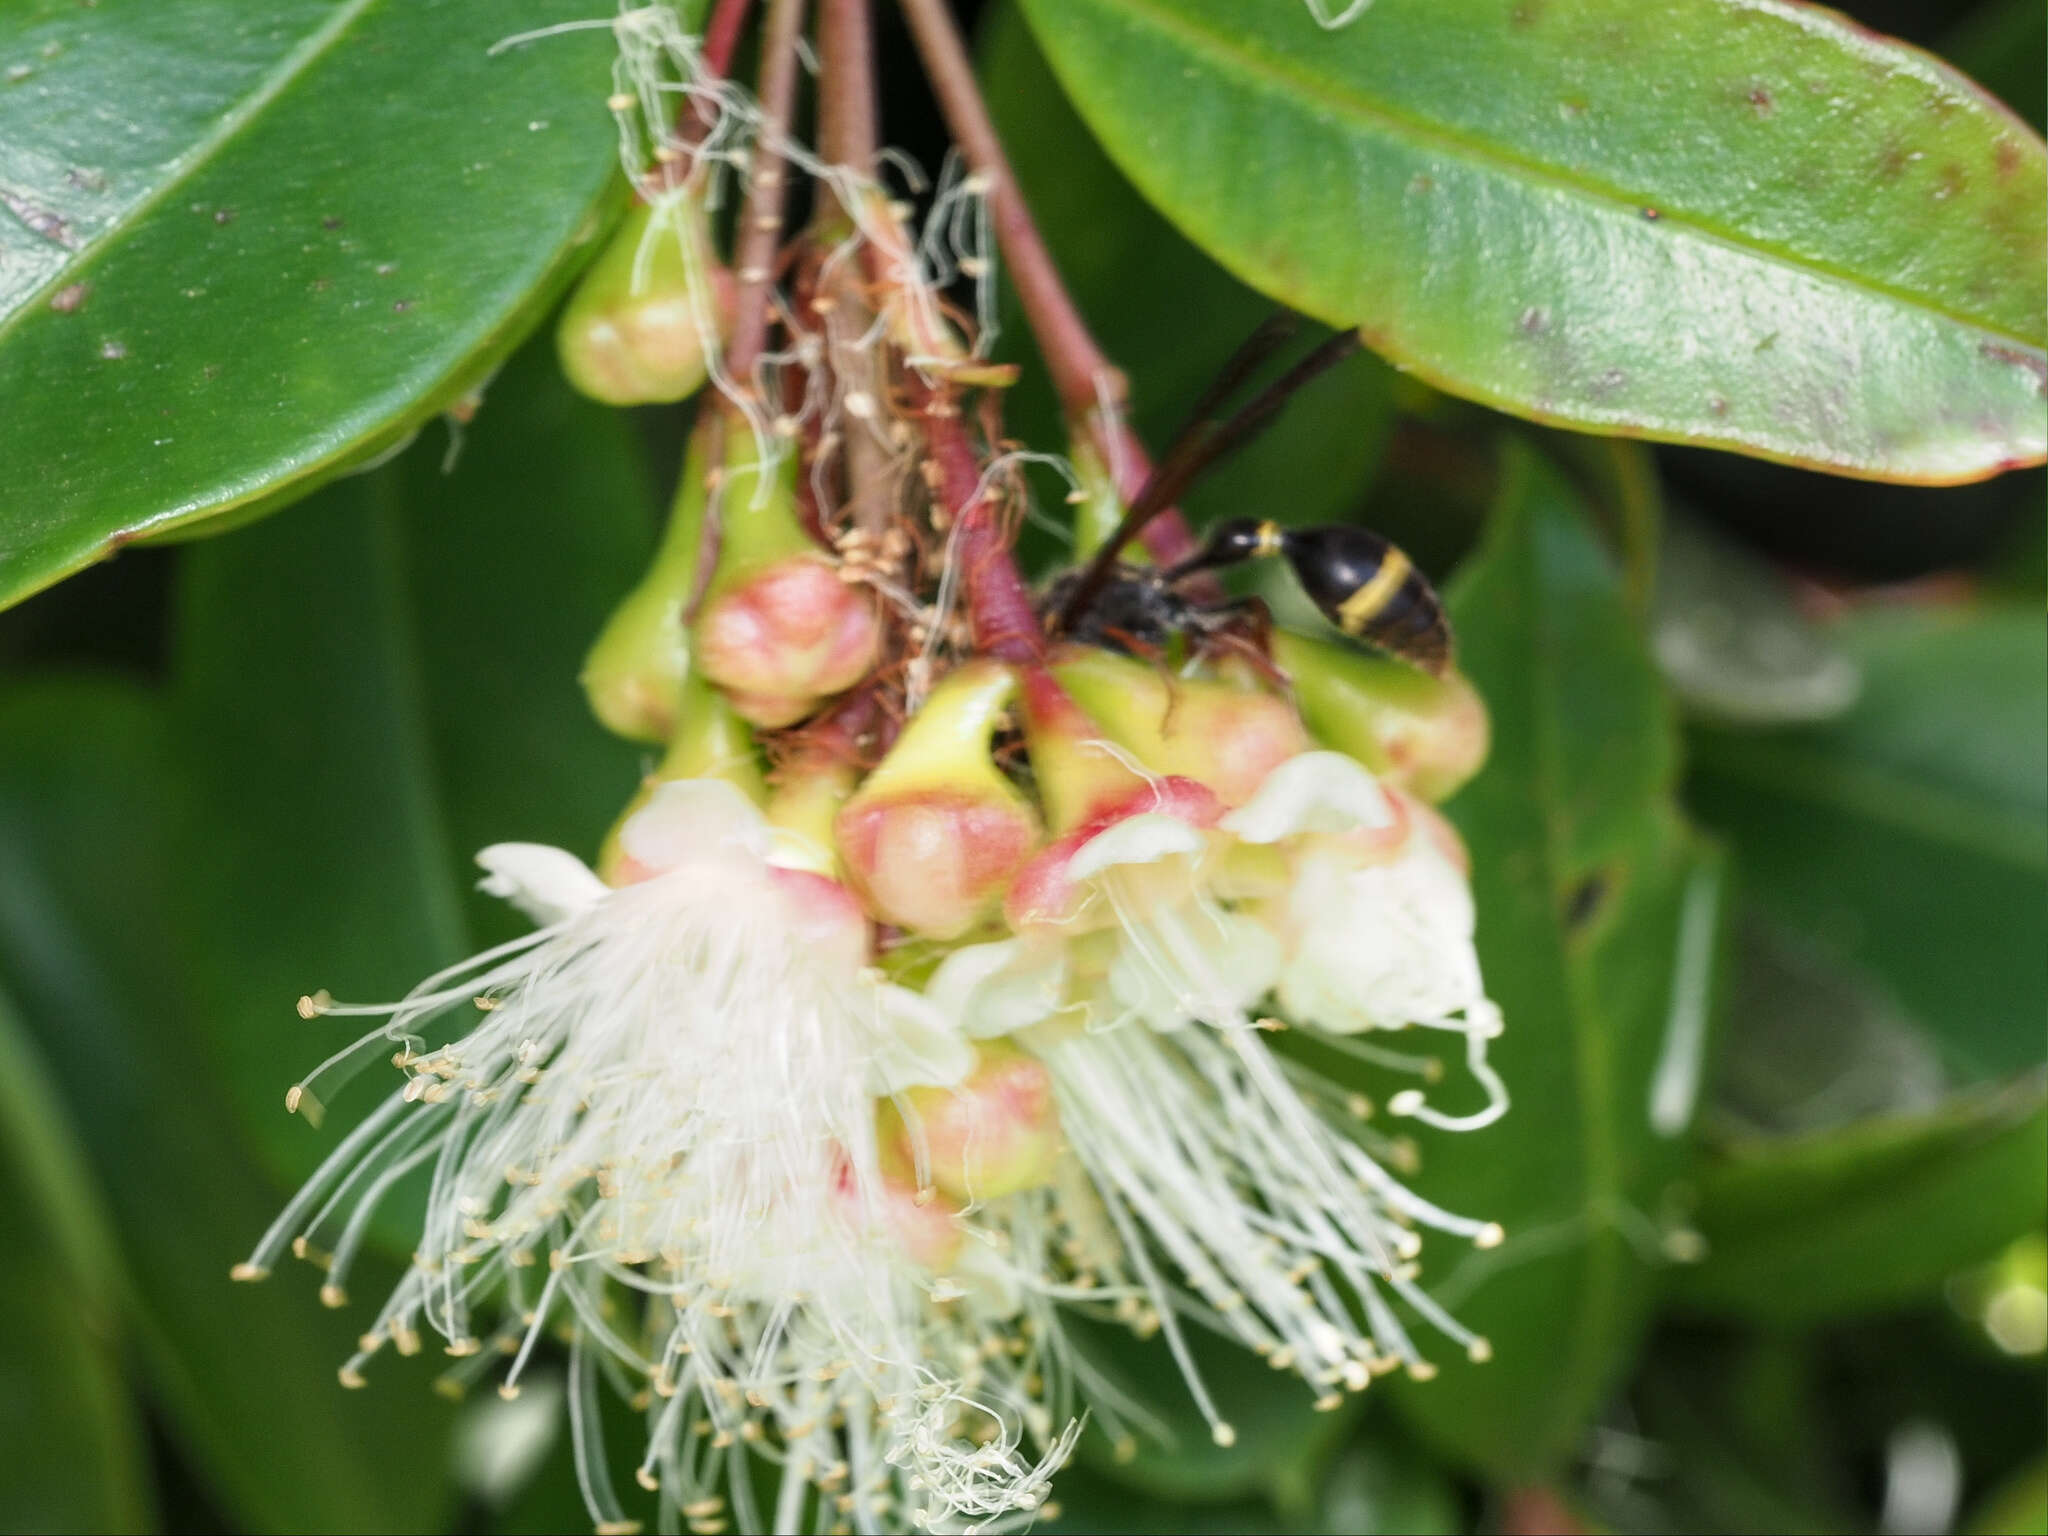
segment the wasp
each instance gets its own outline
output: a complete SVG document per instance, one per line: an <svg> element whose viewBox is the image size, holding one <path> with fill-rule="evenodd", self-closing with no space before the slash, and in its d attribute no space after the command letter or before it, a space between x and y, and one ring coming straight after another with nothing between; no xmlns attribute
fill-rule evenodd
<svg viewBox="0 0 2048 1536"><path fill-rule="evenodd" d="M1256 559L1276 556L1286 562L1304 592L1339 631L1439 677L1451 663L1455 643L1442 602L1430 583L1403 551L1375 532L1351 525L1293 529L1269 520L1235 516L1214 526L1198 552L1165 570L1128 565L1116 557L1149 520L1182 494L1197 475L1262 431L1300 385L1358 347L1355 331L1332 337L1235 416L1220 423L1205 419L1216 404L1293 330L1294 317L1284 314L1266 323L1240 350L1137 497L1111 540L1085 570L1056 584L1049 598L1060 630L1083 641L1162 649L1177 634L1208 641L1254 632L1248 643L1263 651L1256 635L1269 621L1256 599L1243 603L1213 600L1186 590L1195 577Z"/></svg>

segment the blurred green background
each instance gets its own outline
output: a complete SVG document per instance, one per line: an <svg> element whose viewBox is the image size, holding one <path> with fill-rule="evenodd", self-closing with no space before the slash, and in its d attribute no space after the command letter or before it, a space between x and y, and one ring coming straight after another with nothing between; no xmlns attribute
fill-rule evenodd
<svg viewBox="0 0 2048 1536"><path fill-rule="evenodd" d="M1325 1416L1247 1356L1208 1361L1244 1435L1230 1456L1193 1431L1121 1465L1092 1443L1058 1485L1061 1530L2038 1532L2048 1520L2048 1039L2048 607L2041 472L1945 492L1858 484L1732 458L1546 433L1431 393L1362 358L1320 384L1190 506L1371 522L1448 580L1471 668L1503 734L1490 770L1450 808L1475 848L1483 957L1510 1019L1502 1056L1517 1108L1483 1136L1423 1143L1419 1187L1507 1225L1498 1263L1452 1265L1437 1290L1495 1338L1497 1360ZM471 425L436 420L398 457L253 527L189 546L134 548L0 617L0 1530L529 1531L583 1528L557 1392L448 1402L428 1361L385 1362L360 1394L335 1383L368 1309L323 1312L310 1270L239 1288L226 1275L363 1100L345 1098L323 1132L283 1112L283 1090L348 1031L293 1014L301 992L379 999L519 925L471 888L470 850L514 837L591 850L644 765L588 719L574 677L582 651L649 552L681 439L678 412L612 413L569 394L543 337L511 359ZM1053 244L1158 442L1265 307L1148 213L1079 131L1014 14L990 7L979 34L990 94ZM2041 123L2043 7L1869 0L1857 17L1942 50ZM1171 1425L1194 1426L1162 1355L1108 1335L1100 1345ZM889 137L934 164L944 145L928 106L907 87L887 99ZM1007 424L1029 442L1053 444L1051 403L1026 382ZM889 22L884 77L913 77L906 41ZM1523 877L1523 856L1546 839L1562 850L1540 883Z"/></svg>

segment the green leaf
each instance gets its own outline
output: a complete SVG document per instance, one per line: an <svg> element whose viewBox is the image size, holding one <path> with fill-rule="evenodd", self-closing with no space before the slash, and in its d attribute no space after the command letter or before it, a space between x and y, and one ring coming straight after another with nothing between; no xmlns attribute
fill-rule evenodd
<svg viewBox="0 0 2048 1536"><path fill-rule="evenodd" d="M1667 1187L1684 1162L1705 1044L1723 885L1720 859L1685 831L1670 805L1674 757L1671 715L1612 568L1562 476L1519 445L1509 455L1487 539L1451 591L1463 664L1494 712L1494 749L1486 769L1448 807L1471 849L1481 963L1507 1027L1490 1054L1514 1101L1499 1123L1465 1135L1418 1129L1421 1192L1443 1206L1506 1227L1500 1247L1456 1253L1440 1238L1424 1248L1424 1279L1437 1299L1492 1342L1492 1363L1474 1364L1440 1349L1438 1379L1401 1388L1396 1400L1431 1439L1503 1478L1538 1481L1556 1472L1631 1355L1652 1301ZM1434 1090L1449 1109L1478 1106L1476 1088Z"/></svg>
<svg viewBox="0 0 2048 1536"><path fill-rule="evenodd" d="M981 29L979 56L984 90L1020 183L1069 291L1109 356L1129 378L1133 424L1150 444L1162 449L1232 352L1273 309L1272 302L1243 285L1186 241L1143 201L1068 106L1014 5L992 6ZM1365 493L1393 423L1393 373L1375 359L1364 355L1348 360L1304 392L1263 438L1201 482L1185 501L1197 521L1255 508L1258 515L1299 523L1329 522L1346 516ZM1059 413L1012 291L1005 287L1000 351L1028 364L1007 405L1008 426L1026 441L1049 448L1064 440Z"/></svg>
<svg viewBox="0 0 2048 1536"><path fill-rule="evenodd" d="M1695 1224L1706 1242L1707 1260L1676 1275L1674 1296L1689 1305L1790 1326L1888 1307L1928 1293L1951 1271L1998 1251L2016 1235L2038 1226L2048 1202L2048 1072L2037 1072L2008 1085L1961 1094L1932 1114L1871 1117L1841 1128L1735 1146L1729 1157L1702 1176Z"/></svg>
<svg viewBox="0 0 2048 1536"><path fill-rule="evenodd" d="M1973 1516L1965 1528L1969 1536L2037 1536L2048 1531L2048 1458L2043 1458L2017 1474L1994 1494Z"/></svg>
<svg viewBox="0 0 2048 1536"><path fill-rule="evenodd" d="M494 42L562 18L545 0L380 4L372 0L289 0L255 9L197 0L29 0L0 17L0 392L0 458L10 469L0 500L0 605L15 601L133 540L234 512L238 521L280 504L396 442L480 381L548 304L601 229L617 142L606 109L608 40L602 32L555 36L492 54Z"/></svg>
<svg viewBox="0 0 2048 1536"><path fill-rule="evenodd" d="M1210 0L1025 0L1025 11L1062 84L1121 169L1183 232L1249 285L1335 325L1357 325L1386 357L1447 389L1542 421L1726 448L1873 478L1942 483L1974 479L2048 452L2048 307L2039 278L2048 255L2048 153L2031 130L1946 66L1812 7L1727 0L1380 0L1339 31L1319 29L1304 4Z"/></svg>
<svg viewBox="0 0 2048 1536"><path fill-rule="evenodd" d="M440 1528L449 1512L446 1470L447 1407L426 1391L422 1371L392 1370L370 1394L343 1393L333 1373L352 1350L361 1322L321 1311L304 1289L232 1286L226 1274L274 1214L284 1192L259 1176L221 1095L222 1067L182 996L169 910L193 895L172 850L180 784L155 702L131 687L77 680L19 687L0 695L0 971L33 1031L88 1150L121 1242L147 1374L166 1424L208 1483L210 1495L246 1529L281 1531L414 1531Z"/></svg>
<svg viewBox="0 0 2048 1536"><path fill-rule="evenodd" d="M2015 606L1969 612L1873 609L1840 625L1834 637L1865 677L1855 708L1826 726L1766 733L1700 729L1692 736L1689 801L1736 851L1748 895L1764 915L1871 973L1931 1032L1950 1071L1966 1082L2024 1069L2042 1057L2041 1020L2048 1015L2048 907L2048 655L2040 612Z"/></svg>
<svg viewBox="0 0 2048 1536"><path fill-rule="evenodd" d="M180 587L173 711L195 780L187 956L208 1029L228 1065L228 1094L280 1177L303 1178L335 1140L283 1112L284 1091L322 1058L363 1031L360 1020L298 1020L293 1000L324 986L347 1001L394 1001L425 974L526 925L498 903L472 897L475 849L495 841L551 840L587 857L634 788L640 759L591 721L575 680L580 657L650 549L654 519L625 417L572 396L543 341L526 350L493 389L447 476L430 450L326 490L291 517L191 550ZM373 1070L352 1103L369 1104L396 1084Z"/></svg>
<svg viewBox="0 0 2048 1536"><path fill-rule="evenodd" d="M1772 733L1697 732L1691 800L1732 843L1756 917L1745 924L1729 1056L1715 1088L1727 1155L1701 1177L1696 1223L1708 1243L1705 1262L1678 1278L1677 1297L1699 1308L1788 1324L1868 1312L1935 1292L1952 1272L2038 1225L2048 1192L2041 1154L2048 1130L2039 1022L2048 1006L2048 829L2048 672L2038 612L2009 607L1970 612L1870 611L1837 626L1835 637L1867 679L1858 705L1828 726Z"/></svg>
<svg viewBox="0 0 2048 1536"><path fill-rule="evenodd" d="M10 1531L139 1531L153 1527L141 1427L121 1369L113 1253L91 1183L39 1061L4 996L0 996L0 1317L0 1445L0 1521Z"/></svg>

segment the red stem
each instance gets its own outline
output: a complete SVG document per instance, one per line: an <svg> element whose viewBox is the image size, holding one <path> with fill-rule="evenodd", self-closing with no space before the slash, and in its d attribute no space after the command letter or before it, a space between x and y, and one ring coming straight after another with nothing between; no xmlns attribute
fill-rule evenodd
<svg viewBox="0 0 2048 1536"><path fill-rule="evenodd" d="M778 143L786 137L794 111L798 63L798 45L804 14L804 0L770 0L763 42L759 97L764 118L750 159L748 191L733 249L738 288L735 318L724 361L728 372L741 387L747 386L766 342L776 253L780 245L788 170Z"/></svg>
<svg viewBox="0 0 2048 1536"><path fill-rule="evenodd" d="M701 56L706 71L714 77L722 79L729 75L732 58L752 5L752 0L716 0L705 30Z"/></svg>
<svg viewBox="0 0 2048 1536"><path fill-rule="evenodd" d="M1044 657L1045 640L1030 593L1014 561L991 498L981 492L981 467L959 417L954 399L936 392L925 406L926 431L931 460L937 471L936 495L954 519L954 546L964 581L969 619L976 651L1011 663L1036 661Z"/></svg>
<svg viewBox="0 0 2048 1536"><path fill-rule="evenodd" d="M1119 466L1118 491L1126 502L1136 495L1150 471L1150 460L1133 432L1112 416L1124 401L1125 379L1100 349L1061 280L1056 265L1032 219L982 97L965 46L945 0L900 0L934 93L954 137L972 168L990 182L989 207L1002 254L1069 421L1088 434L1104 463ZM1142 543L1157 562L1170 563L1192 553L1197 544L1178 509L1167 509L1147 524Z"/></svg>

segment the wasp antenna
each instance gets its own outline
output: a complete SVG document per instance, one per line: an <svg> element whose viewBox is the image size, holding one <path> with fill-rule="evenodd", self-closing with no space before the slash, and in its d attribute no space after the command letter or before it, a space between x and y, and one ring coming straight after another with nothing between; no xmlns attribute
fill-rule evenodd
<svg viewBox="0 0 2048 1536"><path fill-rule="evenodd" d="M1200 415L1179 435L1069 595L1058 616L1059 628L1067 628L1088 606L1103 585L1121 552L1156 514L1176 501L1198 476L1257 437L1298 390L1363 345L1356 330L1346 330L1328 338L1231 417L1219 424ZM1288 310L1265 320L1225 366L1224 377L1205 394L1203 403L1211 409L1293 332L1300 319Z"/></svg>

